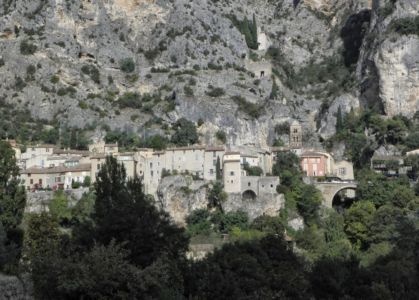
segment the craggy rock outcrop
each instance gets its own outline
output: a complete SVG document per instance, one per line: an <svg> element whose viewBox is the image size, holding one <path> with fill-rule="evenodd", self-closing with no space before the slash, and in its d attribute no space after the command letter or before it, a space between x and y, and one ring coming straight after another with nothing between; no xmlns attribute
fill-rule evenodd
<svg viewBox="0 0 419 300"><path fill-rule="evenodd" d="M206 197L207 189L207 184L203 181L193 181L190 176L182 176L170 176L163 178L158 188L156 201L159 208L169 213L175 223L181 226L185 226L185 218L194 210L207 208L208 201Z"/></svg>
<svg viewBox="0 0 419 300"><path fill-rule="evenodd" d="M264 147L276 138L275 125L291 119L299 119L310 132L315 132L319 123L327 113L326 103L332 103L349 92L355 101L346 102L348 106L357 106L356 87L343 91L339 86L332 89L330 83L307 79L308 73L316 71L316 65L338 56L343 45L339 32L349 16L371 7L371 0L243 1L180 0L176 1L116 0L103 1L95 0L7 0L0 8L0 50L2 62L0 66L0 98L21 108L28 108L33 117L52 121L57 120L70 126L96 128L96 135L105 124L111 128L118 128L146 134L153 132L164 132L161 127L183 117L195 121L203 118L202 143L214 143L214 133L220 129L225 130L229 144L255 144ZM251 51L237 21L254 19L257 27L259 48ZM118 99L127 92L141 94L130 107L122 105ZM123 68L121 62L131 58L136 69L132 72ZM212 88L221 88L225 92L210 96ZM314 65L311 71L299 73L303 68ZM246 102L239 103L236 96L241 96ZM335 68L345 68L340 62ZM144 133L145 123L149 129Z"/></svg>
<svg viewBox="0 0 419 300"><path fill-rule="evenodd" d="M229 194L228 200L222 205L225 212L236 211L243 211L247 213L250 220L254 219L261 215L276 216L279 214L280 209L284 207L285 202L284 195L280 194L269 194L260 194L257 198L253 200L249 199L243 199L240 194Z"/></svg>
<svg viewBox="0 0 419 300"><path fill-rule="evenodd" d="M207 194L210 183L202 181L193 181L190 176L169 176L164 178L160 184L157 193L157 206L167 212L178 225L184 226L186 217L193 211L197 209L205 209L208 205ZM223 209L227 212L234 211L243 211L247 213L250 220L265 214L274 216L278 215L279 211L284 206L284 199L283 195L277 194L261 194L256 200L243 200L240 194L229 194L227 201L222 204Z"/></svg>
<svg viewBox="0 0 419 300"><path fill-rule="evenodd" d="M393 30L392 25L394 21L404 18L413 18L419 15L419 2L411 0L399 0L395 1L387 0L375 0L370 28L361 51L361 58L358 64L358 75L362 81L361 86L361 99L366 105L382 109L387 115L392 116L401 114L411 118L419 108L419 62L418 58L419 48L419 36L414 34L406 35L401 35Z"/></svg>
<svg viewBox="0 0 419 300"><path fill-rule="evenodd" d="M37 191L35 192L27 192L27 198L26 203L25 212L30 213L38 213L48 211L48 207L54 195L54 191ZM66 190L65 193L69 201L69 205L72 206L80 200L84 193L86 193L90 190L87 188L78 188L80 189Z"/></svg>

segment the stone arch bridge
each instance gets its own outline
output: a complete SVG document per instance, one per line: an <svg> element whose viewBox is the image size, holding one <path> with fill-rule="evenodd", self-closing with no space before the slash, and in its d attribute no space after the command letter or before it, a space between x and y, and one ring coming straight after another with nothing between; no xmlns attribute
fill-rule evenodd
<svg viewBox="0 0 419 300"><path fill-rule="evenodd" d="M318 190L320 190L323 196L324 201L323 204L327 207L332 208L333 204L333 200L337 193L338 193L343 190L356 190L358 184L354 181L343 181L341 182L318 182L314 184Z"/></svg>

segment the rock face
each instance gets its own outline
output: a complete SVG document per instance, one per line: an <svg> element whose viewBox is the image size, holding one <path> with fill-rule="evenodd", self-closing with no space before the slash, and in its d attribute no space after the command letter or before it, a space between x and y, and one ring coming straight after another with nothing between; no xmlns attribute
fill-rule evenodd
<svg viewBox="0 0 419 300"><path fill-rule="evenodd" d="M243 199L240 194L230 194L227 201L223 204L223 208L225 212L236 211L243 211L247 213L250 220L253 220L259 216L263 215L274 216L278 216L280 209L284 207L285 201L283 194L261 194L254 200L247 199Z"/></svg>
<svg viewBox="0 0 419 300"><path fill-rule="evenodd" d="M54 195L54 191L39 191L35 192L28 192L27 197L25 211L27 213L38 213L48 211L48 207ZM69 205L72 206L76 204L81 198L83 194L88 192L90 190L87 188L80 188L78 189L70 190L66 190L65 193L69 201Z"/></svg>
<svg viewBox="0 0 419 300"><path fill-rule="evenodd" d="M207 186L204 181L193 181L191 177L187 176L169 176L162 179L157 192L157 204L159 208L169 213L175 223L181 226L186 226L185 218L194 210L207 208L207 203L206 192Z"/></svg>
<svg viewBox="0 0 419 300"><path fill-rule="evenodd" d="M201 143L215 143L214 133L221 129L226 132L228 144L255 144L263 147L278 137L274 129L276 125L291 119L299 119L309 133L319 132L327 136L334 132L335 103L341 103L345 110L362 105L377 104L389 115L402 114L410 116L417 110L418 78L418 36L401 36L387 33L392 19L418 14L418 2L411 0L398 0L391 14L383 18L379 11L390 1L378 0L323 0L235 1L187 0L170 1L124 0L9 0L0 5L0 99L22 109L27 108L33 117L55 125L60 124L100 131L105 127L134 131L141 135L164 133L166 128L182 116L195 122L203 118ZM258 47L249 49L242 26L247 22L252 26L254 19L256 23ZM353 75L353 67L343 64L347 62L358 64L358 82ZM132 59L134 70L122 63ZM132 101L128 104L122 101L130 96ZM363 43L365 31L368 37ZM210 92L218 87L218 93Z"/></svg>
<svg viewBox="0 0 419 300"><path fill-rule="evenodd" d="M419 36L414 34L402 36L392 30L392 22L399 19L409 17L415 17L419 15L419 4L417 1L405 0L398 0L393 5L391 1L375 0L371 26L368 34L368 38L365 40L360 61L358 67L363 82L362 84L365 88L361 91L364 96L363 100L369 100L372 107L371 102L378 101L381 108L387 115L392 116L400 114L411 118L419 108L419 61L418 57L419 49Z"/></svg>
<svg viewBox="0 0 419 300"><path fill-rule="evenodd" d="M170 176L163 178L159 186L157 194L157 204L159 208L169 213L175 223L181 226L186 226L185 219L192 211L199 209L206 209L208 205L207 192L210 183L202 181L193 181L190 176L182 176ZM240 194L229 194L227 201L222 205L225 212L238 211L242 211L247 213L250 220L262 215L269 215L274 216L278 215L279 211L283 206L285 201L283 195L277 194L261 194L256 200L243 200Z"/></svg>
<svg viewBox="0 0 419 300"><path fill-rule="evenodd" d="M0 274L0 300L30 300L34 299L33 294L33 289L32 284L28 276L23 276L23 278L19 278L14 276L9 276Z"/></svg>

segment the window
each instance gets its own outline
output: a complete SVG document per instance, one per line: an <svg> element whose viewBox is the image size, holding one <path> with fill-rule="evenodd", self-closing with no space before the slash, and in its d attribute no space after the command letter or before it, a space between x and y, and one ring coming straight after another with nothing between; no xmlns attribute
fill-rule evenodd
<svg viewBox="0 0 419 300"><path fill-rule="evenodd" d="M33 179L30 179L30 184L33 184Z"/></svg>
<svg viewBox="0 0 419 300"><path fill-rule="evenodd" d="M346 175L346 168L339 168L339 174L342 175Z"/></svg>
<svg viewBox="0 0 419 300"><path fill-rule="evenodd" d="M213 155L214 159L216 156L216 152L214 150Z"/></svg>
<svg viewBox="0 0 419 300"><path fill-rule="evenodd" d="M213 160L213 166L216 166L216 160Z"/></svg>
<svg viewBox="0 0 419 300"><path fill-rule="evenodd" d="M59 176L60 177L55 177L55 181L56 183L61 182L61 177Z"/></svg>
<svg viewBox="0 0 419 300"><path fill-rule="evenodd" d="M151 176L153 176L153 171L150 172Z"/></svg>
<svg viewBox="0 0 419 300"><path fill-rule="evenodd" d="M46 152L49 152L50 149L48 148L46 148Z"/></svg>
<svg viewBox="0 0 419 300"><path fill-rule="evenodd" d="M210 175L213 175L214 173L214 169L210 169Z"/></svg>
<svg viewBox="0 0 419 300"><path fill-rule="evenodd" d="M235 175L233 170L232 172L231 170L230 175L230 176L234 176Z"/></svg>
<svg viewBox="0 0 419 300"><path fill-rule="evenodd" d="M272 184L269 186L272 188L275 186Z"/></svg>
<svg viewBox="0 0 419 300"><path fill-rule="evenodd" d="M151 161L150 163L150 168L154 167L153 166L153 163Z"/></svg>
<svg viewBox="0 0 419 300"><path fill-rule="evenodd" d="M251 182L248 182L248 186L250 187L251 186Z"/></svg>
<svg viewBox="0 0 419 300"><path fill-rule="evenodd" d="M42 179L39 179L39 185L42 185Z"/></svg>

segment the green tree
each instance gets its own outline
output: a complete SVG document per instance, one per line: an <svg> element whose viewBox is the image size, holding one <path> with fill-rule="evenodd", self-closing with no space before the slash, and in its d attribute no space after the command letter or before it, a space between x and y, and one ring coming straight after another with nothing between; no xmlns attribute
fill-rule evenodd
<svg viewBox="0 0 419 300"><path fill-rule="evenodd" d="M188 247L188 240L183 230L172 224L167 213L157 210L154 204L144 193L141 180L137 177L127 180L125 168L112 157L108 157L98 174L95 186L96 193L95 210L93 216L96 226L96 239L105 245L114 239L118 242L126 242L126 247L130 252L130 260L134 265L144 267L148 266L164 253L171 259L181 259Z"/></svg>
<svg viewBox="0 0 419 300"><path fill-rule="evenodd" d="M198 142L198 135L195 124L193 122L189 121L184 118L180 118L173 126L174 131L175 129L175 133L172 135L171 142L178 146L185 146L192 145Z"/></svg>
<svg viewBox="0 0 419 300"><path fill-rule="evenodd" d="M221 166L220 158L218 155L216 163L216 180L218 181L222 179L222 175Z"/></svg>
<svg viewBox="0 0 419 300"><path fill-rule="evenodd" d="M374 215L376 211L375 207L373 203L369 201L360 201L353 204L345 213L345 231L350 241L354 244L357 249L365 249L368 245L368 238L369 232Z"/></svg>
<svg viewBox="0 0 419 300"><path fill-rule="evenodd" d="M227 199L227 195L223 189L223 185L220 181L216 181L211 188L208 193L208 207L211 208L217 208L222 211L222 205Z"/></svg>
<svg viewBox="0 0 419 300"><path fill-rule="evenodd" d="M0 268L7 272L13 272L14 267L16 266L20 255L22 243L22 232L19 226L22 222L23 214L26 202L26 196L23 187L19 186L19 169L16 164L15 154L14 151L7 142L0 141L0 222L2 225L3 235L3 243L0 247L5 247L9 253L7 254L9 258L14 257L15 259L7 261L5 265L0 265ZM4 238L4 233L7 237Z"/></svg>
<svg viewBox="0 0 419 300"><path fill-rule="evenodd" d="M49 211L52 217L56 218L60 224L68 224L72 217L67 197L64 192L65 191L59 190L54 193L54 195L49 205Z"/></svg>

